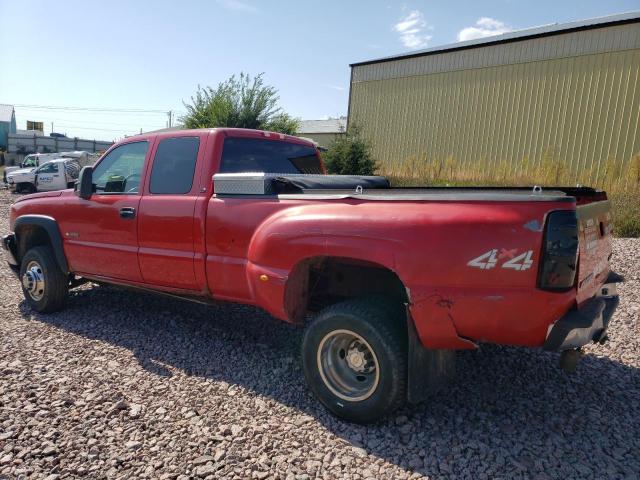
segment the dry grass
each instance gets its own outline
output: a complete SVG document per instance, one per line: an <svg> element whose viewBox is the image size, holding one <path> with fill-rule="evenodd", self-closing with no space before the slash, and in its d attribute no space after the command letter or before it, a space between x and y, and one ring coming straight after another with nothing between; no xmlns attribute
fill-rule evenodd
<svg viewBox="0 0 640 480"><path fill-rule="evenodd" d="M624 169L614 160L603 162L598 166L588 168L580 167L571 170L550 151L537 162L532 162L526 157L520 163L492 161L459 162L451 157L439 162L420 155L410 157L398 162L380 165L379 173L392 179L393 185L448 185L452 186L459 185L515 186L522 185L559 186L585 185L606 190L613 204L616 235L622 237L640 237L640 155L635 155Z"/></svg>

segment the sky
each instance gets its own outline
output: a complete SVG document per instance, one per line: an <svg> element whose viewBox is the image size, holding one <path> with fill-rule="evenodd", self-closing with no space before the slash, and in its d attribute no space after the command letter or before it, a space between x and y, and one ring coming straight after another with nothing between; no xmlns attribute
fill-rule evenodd
<svg viewBox="0 0 640 480"><path fill-rule="evenodd" d="M279 90L281 108L300 119L318 119L347 115L351 63L530 27L640 10L640 0L572 0L408 1L404 2L340 0L304 1L212 0L208 1L112 0L105 2L62 0L51 2L31 0L0 0L0 102L15 105L18 129L26 129L26 120L44 121L46 135L52 130L70 136L111 141L132 134L167 127L168 112L172 110L174 119L185 113L184 104L200 85L214 87L232 75L243 72L255 75L264 72L265 81Z"/></svg>

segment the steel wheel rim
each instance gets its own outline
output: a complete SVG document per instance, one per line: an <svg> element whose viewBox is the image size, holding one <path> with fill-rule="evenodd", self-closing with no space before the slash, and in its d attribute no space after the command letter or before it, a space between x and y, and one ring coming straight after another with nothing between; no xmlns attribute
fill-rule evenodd
<svg viewBox="0 0 640 480"><path fill-rule="evenodd" d="M45 291L45 280L43 270L39 263L35 261L31 261L27 266L25 272L22 277L22 283L25 290L30 297L35 301L39 301L43 298Z"/></svg>
<svg viewBox="0 0 640 480"><path fill-rule="evenodd" d="M375 391L379 383L380 370L378 360L374 350L364 338L350 330L340 329L328 333L320 342L317 352L317 366L325 386L335 395L343 400L353 402L362 401L370 397Z"/></svg>

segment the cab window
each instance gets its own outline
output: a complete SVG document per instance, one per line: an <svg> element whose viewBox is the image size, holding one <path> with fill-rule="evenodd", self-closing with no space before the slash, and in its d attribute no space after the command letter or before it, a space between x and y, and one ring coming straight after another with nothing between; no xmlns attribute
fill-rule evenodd
<svg viewBox="0 0 640 480"><path fill-rule="evenodd" d="M252 138L242 138L230 137L225 139L222 154L220 172L225 173L255 172L293 174L323 174L320 161L315 148L311 146L281 141Z"/></svg>
<svg viewBox="0 0 640 480"><path fill-rule="evenodd" d="M36 171L37 174L58 173L58 164L56 163L48 163L43 165L39 168Z"/></svg>
<svg viewBox="0 0 640 480"><path fill-rule="evenodd" d="M27 168L36 167L37 165L37 157L35 156L26 156L23 162L23 168Z"/></svg>
<svg viewBox="0 0 640 480"><path fill-rule="evenodd" d="M154 194L187 194L192 187L199 147L199 137L178 137L165 139L159 143L153 163L150 180L150 192Z"/></svg>
<svg viewBox="0 0 640 480"><path fill-rule="evenodd" d="M148 147L148 141L139 141L125 144L117 147L110 151L98 164L95 168L93 174L93 181L96 186L96 193L101 194L138 194L142 170Z"/></svg>

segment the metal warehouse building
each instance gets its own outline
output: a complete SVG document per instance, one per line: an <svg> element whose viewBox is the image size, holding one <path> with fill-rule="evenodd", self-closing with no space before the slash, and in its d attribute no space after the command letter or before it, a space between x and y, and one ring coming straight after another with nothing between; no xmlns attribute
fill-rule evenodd
<svg viewBox="0 0 640 480"><path fill-rule="evenodd" d="M533 165L549 158L564 163L569 172L593 171L604 162L621 169L640 153L640 11L572 23L539 27L406 54L351 64L348 125L356 124L373 143L375 156L383 166L416 158L443 161L450 159L461 162L510 162L514 165Z"/></svg>

